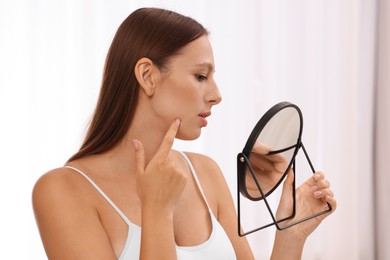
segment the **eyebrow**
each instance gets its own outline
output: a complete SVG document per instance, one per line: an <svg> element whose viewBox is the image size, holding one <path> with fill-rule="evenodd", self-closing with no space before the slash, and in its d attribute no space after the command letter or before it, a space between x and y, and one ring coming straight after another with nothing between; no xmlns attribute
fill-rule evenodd
<svg viewBox="0 0 390 260"><path fill-rule="evenodd" d="M214 67L211 63L207 62L203 62L205 63L196 64L195 66L200 67L207 67L209 71L211 71L215 72L215 68Z"/></svg>

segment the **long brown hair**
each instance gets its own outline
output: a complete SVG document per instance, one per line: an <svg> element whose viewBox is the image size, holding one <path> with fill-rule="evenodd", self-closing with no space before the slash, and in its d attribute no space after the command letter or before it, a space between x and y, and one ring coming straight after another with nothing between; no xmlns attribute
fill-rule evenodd
<svg viewBox="0 0 390 260"><path fill-rule="evenodd" d="M140 58L147 57L162 70L169 59L176 54L187 44L203 35L208 35L207 30L195 20L172 11L155 8L141 8L130 14L123 22L118 29L108 52L106 59L101 88L99 97L95 111L85 138L79 151L70 158L68 162L90 155L98 154L112 149L126 134L132 122L138 100L139 85L134 74L135 65Z"/></svg>

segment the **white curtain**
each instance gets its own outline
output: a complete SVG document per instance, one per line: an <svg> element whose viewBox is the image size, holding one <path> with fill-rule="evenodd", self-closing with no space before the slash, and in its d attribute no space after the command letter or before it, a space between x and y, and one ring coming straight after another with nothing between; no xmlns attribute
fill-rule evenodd
<svg viewBox="0 0 390 260"><path fill-rule="evenodd" d="M389 4L384 0L339 0L217 1L102 1L82 0L56 1L0 0L0 154L1 166L0 199L2 210L0 215L1 259L44 259L45 255L40 240L31 207L31 190L36 179L45 172L61 165L78 148L97 98L105 55L116 29L124 18L135 9L142 6L164 7L194 17L209 29L216 59L216 75L224 101L214 109L210 123L200 139L192 143L179 141L175 143L177 149L196 151L210 155L220 164L235 199L236 195L236 156L242 149L253 127L265 111L277 102L289 101L298 105L302 110L304 119L303 141L315 166L326 173L338 200L338 210L322 224L309 239L305 247L303 259L390 259L390 252L384 241L389 240L390 226L385 220L390 213L386 187L390 185L385 163L388 159L386 148L390 147L389 88L390 77L386 70L390 63ZM248 236L257 259L268 259L272 248L274 228L270 228Z"/></svg>

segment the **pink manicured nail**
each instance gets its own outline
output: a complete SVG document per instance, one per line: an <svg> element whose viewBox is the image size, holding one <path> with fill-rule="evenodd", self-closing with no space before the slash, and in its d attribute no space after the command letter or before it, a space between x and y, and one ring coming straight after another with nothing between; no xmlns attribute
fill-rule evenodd
<svg viewBox="0 0 390 260"><path fill-rule="evenodd" d="M176 125L179 126L180 126L181 122L181 120L180 119L176 119Z"/></svg>
<svg viewBox="0 0 390 260"><path fill-rule="evenodd" d="M315 181L318 181L320 179L320 175L316 173L316 175L315 173L313 177Z"/></svg>
<svg viewBox="0 0 390 260"><path fill-rule="evenodd" d="M312 192L316 191L317 189L318 191L318 186L314 185L316 186L312 186L309 191Z"/></svg>

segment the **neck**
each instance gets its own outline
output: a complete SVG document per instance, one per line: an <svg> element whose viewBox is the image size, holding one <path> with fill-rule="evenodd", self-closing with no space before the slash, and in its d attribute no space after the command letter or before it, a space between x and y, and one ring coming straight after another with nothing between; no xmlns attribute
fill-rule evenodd
<svg viewBox="0 0 390 260"><path fill-rule="evenodd" d="M133 140L136 139L142 143L145 153L145 165L147 165L159 148L162 141L169 126L165 126L163 122L153 119L149 119L143 116L142 119L136 114L128 131L124 138L111 150L100 155L104 160L106 166L112 168L114 167L117 172L131 173L135 173L135 152L133 144Z"/></svg>

